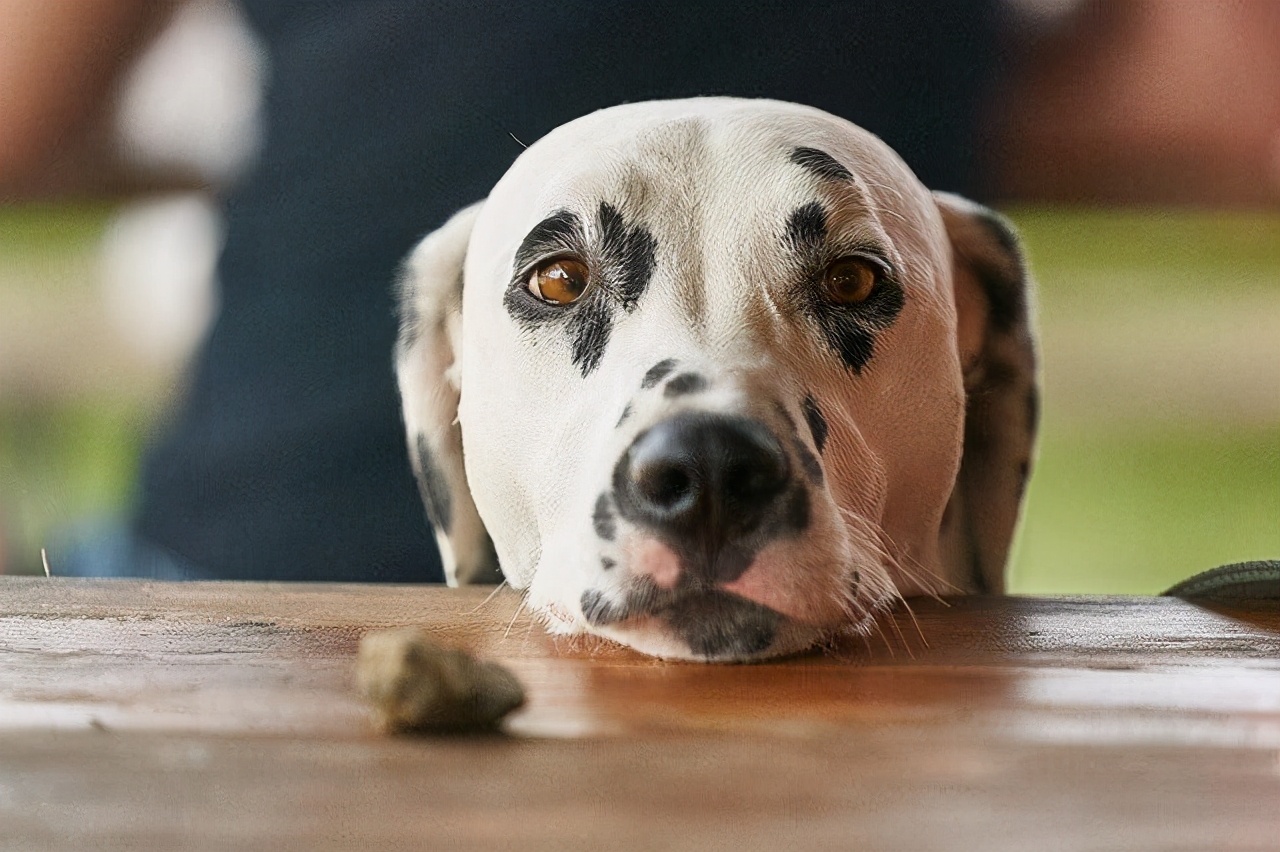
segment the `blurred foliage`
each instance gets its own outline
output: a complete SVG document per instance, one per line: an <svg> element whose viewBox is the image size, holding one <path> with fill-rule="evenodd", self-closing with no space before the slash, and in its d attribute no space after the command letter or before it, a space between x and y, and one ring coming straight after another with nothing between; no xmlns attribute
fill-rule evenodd
<svg viewBox="0 0 1280 852"><path fill-rule="evenodd" d="M1226 410L1212 420L1143 420L1089 408L1066 417L1050 386L1047 393L1040 454L1012 572L1012 589L1025 593L1150 593L1215 564L1249 558L1280 557L1280 424L1236 419ZM1191 311L1252 292L1280 292L1280 215L1244 213L1016 210L1011 216L1022 231L1040 287L1041 332L1048 337L1063 318L1104 317L1111 306L1176 297ZM39 548L59 526L88 515L118 511L127 503L141 445L157 403L119 402L106 387L99 399L0 396L0 516L23 569L39 570ZM103 208L0 209L0 288L71 286L56 270L91 255L107 219ZM1280 393L1280 374L1260 383Z"/></svg>
<svg viewBox="0 0 1280 852"><path fill-rule="evenodd" d="M0 496L6 527L15 540L11 544L16 570L32 574L40 570L40 550L65 524L122 511L129 494L141 445L141 436L147 432L146 413L126 403L107 401L21 407L0 404Z"/></svg>
<svg viewBox="0 0 1280 852"><path fill-rule="evenodd" d="M95 249L108 223L112 208L104 204L74 205L48 204L32 204L21 206L0 206L0 287L24 286L43 289L63 277L47 274L68 264L82 265Z"/></svg>
<svg viewBox="0 0 1280 852"><path fill-rule="evenodd" d="M147 428L149 408L135 399L119 400L108 387L90 399L69 398L57 391L57 377L51 377L49 386L0 388L0 534L9 544L10 571L40 572L40 549L62 525L85 518L121 511L129 493L142 436ZM113 210L107 205L31 205L22 207L0 207L0 304L65 305L72 296L91 304L97 296L92 284L93 258ZM7 323L0 323L0 334L15 332Z"/></svg>
<svg viewBox="0 0 1280 852"><path fill-rule="evenodd" d="M1011 589L1024 593L1153 593L1190 575L1225 562L1280 557L1280 422L1258 423L1245 414L1248 405L1216 411L1212 420L1156 416L1150 408L1118 410L1084 399L1065 399L1046 382L1039 456L1011 572ZM1168 324L1169 351L1177 352L1179 331L1257 293L1274 294L1280 306L1280 216L1271 213L1146 210L1061 211L1013 210L1037 281L1041 338L1049 341L1069 323L1114 335L1113 315L1134 316L1133 306L1149 305L1152 320ZM1280 396L1280 368L1275 374L1256 377L1259 391ZM1100 370L1092 380L1100 386L1110 379Z"/></svg>
<svg viewBox="0 0 1280 852"><path fill-rule="evenodd" d="M1102 295L1111 290L1125 296L1136 289L1166 291L1170 286L1202 290L1211 285L1215 289L1228 288L1229 292L1242 286L1274 288L1280 285L1280 216L1270 212L1139 209L1065 210L1039 208L1006 210L1019 229L1047 299ZM1065 276L1084 271L1104 272L1113 284L1125 283L1123 287L1105 287L1100 282L1081 293L1066 285ZM1226 280L1221 279L1228 268L1233 274Z"/></svg>
<svg viewBox="0 0 1280 852"><path fill-rule="evenodd" d="M1047 423L1011 575L1011 589L1023 593L1154 593L1200 571L1227 562L1280 557L1280 423L1269 427L1240 427L1199 424L1107 427L1061 430Z"/></svg>

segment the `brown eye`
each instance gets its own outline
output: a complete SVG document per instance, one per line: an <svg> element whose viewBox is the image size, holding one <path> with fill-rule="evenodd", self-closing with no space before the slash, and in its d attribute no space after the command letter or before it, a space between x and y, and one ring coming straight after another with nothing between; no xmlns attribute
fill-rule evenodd
<svg viewBox="0 0 1280 852"><path fill-rule="evenodd" d="M580 261L572 259L560 259L545 263L534 270L530 275L527 286L529 291L544 302L559 305L567 305L581 297L587 286L589 273L585 264Z"/></svg>
<svg viewBox="0 0 1280 852"><path fill-rule="evenodd" d="M832 303L848 305L860 303L866 300L871 294L882 273L881 268L872 261L864 258L848 257L835 260L826 270L823 281L826 296Z"/></svg>

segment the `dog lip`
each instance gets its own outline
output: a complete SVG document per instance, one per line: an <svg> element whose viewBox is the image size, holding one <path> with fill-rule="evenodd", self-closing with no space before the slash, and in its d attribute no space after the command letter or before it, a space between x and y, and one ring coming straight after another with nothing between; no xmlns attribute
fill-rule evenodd
<svg viewBox="0 0 1280 852"><path fill-rule="evenodd" d="M765 605L717 589L709 592L681 595L662 611L661 616L696 655L711 659L730 657L750 657L763 652L772 644L785 617Z"/></svg>
<svg viewBox="0 0 1280 852"><path fill-rule="evenodd" d="M763 653L772 645L780 627L789 621L787 617L764 605L719 589L706 589L667 592L657 588L632 593L633 601L611 602L600 590L590 589L584 592L581 601L584 616L594 627L612 627L658 619L697 656L710 660L747 658Z"/></svg>
<svg viewBox="0 0 1280 852"><path fill-rule="evenodd" d="M628 621L652 618L671 619L693 618L730 608L766 613L778 619L790 619L784 615L769 607L722 588L700 587L667 590L647 585L639 589L632 590L623 600L612 600L598 589L589 589L582 594L581 603L584 615L589 623L595 626L608 626Z"/></svg>

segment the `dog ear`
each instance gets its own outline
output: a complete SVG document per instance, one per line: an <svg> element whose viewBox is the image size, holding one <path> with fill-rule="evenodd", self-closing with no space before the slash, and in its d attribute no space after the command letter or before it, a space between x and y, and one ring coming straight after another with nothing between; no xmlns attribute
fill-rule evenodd
<svg viewBox="0 0 1280 852"><path fill-rule="evenodd" d="M400 328L395 363L411 462L436 537L448 585L501 581L495 550L474 505L465 473L461 430L457 418L460 389L461 323L464 262L472 228L483 201L462 210L420 242L404 263L398 286Z"/></svg>
<svg viewBox="0 0 1280 852"><path fill-rule="evenodd" d="M1038 420L1039 396L1036 369L1036 350L1031 318L1032 287L1015 231L1003 217L982 206L951 194L934 194L951 243L960 358L966 399L963 453L957 480L943 520L942 547L953 577L966 578L974 591L1002 594L1007 560L1033 458Z"/></svg>

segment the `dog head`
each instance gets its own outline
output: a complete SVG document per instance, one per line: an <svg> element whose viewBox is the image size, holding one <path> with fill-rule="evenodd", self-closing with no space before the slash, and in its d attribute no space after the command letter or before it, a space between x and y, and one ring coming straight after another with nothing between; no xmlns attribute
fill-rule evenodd
<svg viewBox="0 0 1280 852"><path fill-rule="evenodd" d="M869 133L819 110L775 102L719 98L636 104L604 110L560 127L524 152L485 201L461 212L420 244L405 265L397 368L411 455L451 582L497 580L497 567L557 632L594 632L659 656L743 660L800 650L844 629L865 629L875 612L903 595L1002 589L1002 572L1029 466L1035 426L1034 356L1027 315L1025 277L1015 238L1005 222L976 204L928 192L890 149Z"/></svg>

